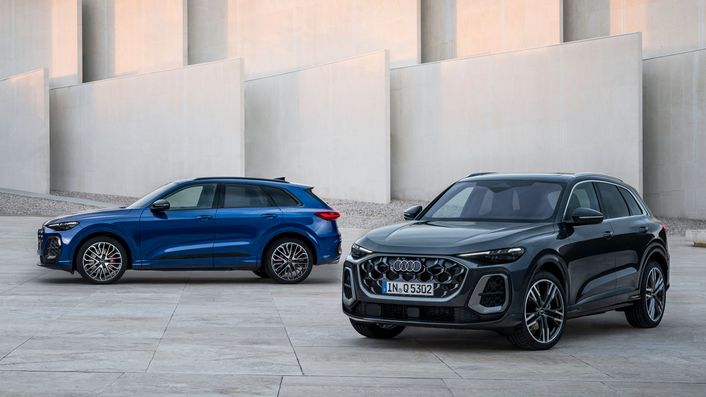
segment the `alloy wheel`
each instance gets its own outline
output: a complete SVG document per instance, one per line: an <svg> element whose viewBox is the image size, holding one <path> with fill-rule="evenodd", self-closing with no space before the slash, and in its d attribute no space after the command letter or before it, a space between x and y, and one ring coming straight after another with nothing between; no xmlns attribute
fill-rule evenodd
<svg viewBox="0 0 706 397"><path fill-rule="evenodd" d="M542 279L535 282L530 288L526 298L524 315L526 327L533 339L538 342L544 344L551 343L561 332L564 321L564 304L563 295L560 289L553 281L546 279Z"/></svg>
<svg viewBox="0 0 706 397"><path fill-rule="evenodd" d="M119 249L110 242L100 241L89 246L85 251L82 258L83 264L83 268L87 276L94 280L103 282L110 280L118 275L122 267L123 259Z"/></svg>
<svg viewBox="0 0 706 397"><path fill-rule="evenodd" d="M309 255L306 249L301 245L297 243L289 241L280 245L273 251L271 259L272 269L276 275L282 279L290 281L296 280L306 273L309 265Z"/></svg>
<svg viewBox="0 0 706 397"><path fill-rule="evenodd" d="M664 278L661 270L657 267L653 267L650 271L647 278L645 290L645 302L648 315L652 321L659 321L664 311L665 294L664 283Z"/></svg>

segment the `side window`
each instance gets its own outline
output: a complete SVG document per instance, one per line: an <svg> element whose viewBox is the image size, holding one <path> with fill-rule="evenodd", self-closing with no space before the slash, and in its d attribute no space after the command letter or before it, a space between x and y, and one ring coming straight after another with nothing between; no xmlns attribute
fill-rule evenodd
<svg viewBox="0 0 706 397"><path fill-rule="evenodd" d="M292 207L300 205L299 201L290 194L281 189L267 186L262 186L262 189L271 197L276 206L283 207Z"/></svg>
<svg viewBox="0 0 706 397"><path fill-rule="evenodd" d="M242 184L226 184L224 191L224 199L223 208L247 208L270 207L272 206L268 197L259 186Z"/></svg>
<svg viewBox="0 0 706 397"><path fill-rule="evenodd" d="M599 192L604 213L607 219L629 216L630 214L628 207L617 187L614 185L603 183L597 183L598 190Z"/></svg>
<svg viewBox="0 0 706 397"><path fill-rule="evenodd" d="M204 184L200 185L195 185L187 187L171 194L165 198L170 204L170 210L201 209L205 209L212 208L216 190L216 184Z"/></svg>
<svg viewBox="0 0 706 397"><path fill-rule="evenodd" d="M629 209L630 215L640 215L644 213L634 197L628 190L623 188L619 188L619 190L624 199L627 204Z"/></svg>
<svg viewBox="0 0 706 397"><path fill-rule="evenodd" d="M598 211L600 211L597 195L593 183L587 182L579 184L575 187L570 198L566 212L566 217L570 218L574 210L578 208L589 208Z"/></svg>

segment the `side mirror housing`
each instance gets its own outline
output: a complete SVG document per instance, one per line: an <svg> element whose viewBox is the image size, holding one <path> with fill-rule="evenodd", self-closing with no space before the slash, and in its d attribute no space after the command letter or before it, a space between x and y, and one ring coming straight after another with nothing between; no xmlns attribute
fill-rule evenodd
<svg viewBox="0 0 706 397"><path fill-rule="evenodd" d="M154 202L150 207L151 210L156 212L165 211L170 209L170 202L165 199L159 199Z"/></svg>
<svg viewBox="0 0 706 397"><path fill-rule="evenodd" d="M593 209L587 208L576 208L571 215L571 220L566 223L573 225L580 225L597 224L602 223L604 219L604 215L600 212Z"/></svg>
<svg viewBox="0 0 706 397"><path fill-rule="evenodd" d="M421 212L423 208L421 205L417 205L409 208L404 211L404 219L407 220L414 220Z"/></svg>

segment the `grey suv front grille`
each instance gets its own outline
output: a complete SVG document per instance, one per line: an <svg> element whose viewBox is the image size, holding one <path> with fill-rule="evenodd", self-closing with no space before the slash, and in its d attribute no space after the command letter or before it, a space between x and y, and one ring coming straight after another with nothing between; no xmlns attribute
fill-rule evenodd
<svg viewBox="0 0 706 397"><path fill-rule="evenodd" d="M377 256L364 261L359 264L362 287L371 294L382 295L384 281L435 283L434 298L448 298L459 291L468 272L465 266L449 259L434 257L425 257Z"/></svg>

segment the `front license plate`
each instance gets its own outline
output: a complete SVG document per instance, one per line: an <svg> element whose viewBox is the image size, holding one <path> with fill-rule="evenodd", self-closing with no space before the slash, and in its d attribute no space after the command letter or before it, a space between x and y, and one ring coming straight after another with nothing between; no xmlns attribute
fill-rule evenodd
<svg viewBox="0 0 706 397"><path fill-rule="evenodd" d="M397 282L383 281L382 288L383 286L383 293L389 295L404 295L427 296L434 296L434 284L432 283Z"/></svg>

